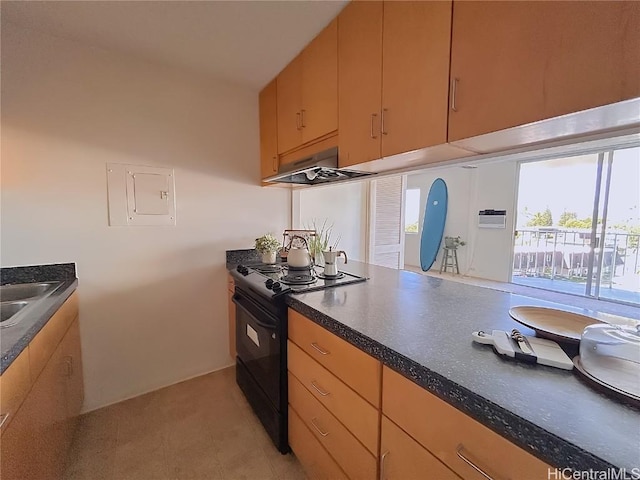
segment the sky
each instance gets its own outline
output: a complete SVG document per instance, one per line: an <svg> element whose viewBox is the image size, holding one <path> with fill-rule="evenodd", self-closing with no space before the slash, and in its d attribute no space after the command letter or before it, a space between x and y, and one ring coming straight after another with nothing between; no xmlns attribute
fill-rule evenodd
<svg viewBox="0 0 640 480"><path fill-rule="evenodd" d="M596 182L598 154L578 156L521 164L518 198L518 213L517 222L518 228L524 227L529 219L522 214L526 206L530 213L542 212L549 206L555 225L564 211L575 212L580 219L592 216ZM608 211L608 225L623 223L640 224L640 147L614 151ZM602 205L604 194L604 181L607 175L603 171L603 185L600 204ZM608 158L605 154L605 166Z"/></svg>

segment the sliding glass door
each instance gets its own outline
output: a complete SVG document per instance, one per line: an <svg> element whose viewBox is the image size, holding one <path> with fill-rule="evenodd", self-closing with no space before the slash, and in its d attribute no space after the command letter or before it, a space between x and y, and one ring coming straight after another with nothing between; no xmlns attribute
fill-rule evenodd
<svg viewBox="0 0 640 480"><path fill-rule="evenodd" d="M517 228L515 237L513 271L512 279L514 283L632 304L640 304L640 255L639 251L640 227L640 147L593 153L586 155L520 164Z"/></svg>

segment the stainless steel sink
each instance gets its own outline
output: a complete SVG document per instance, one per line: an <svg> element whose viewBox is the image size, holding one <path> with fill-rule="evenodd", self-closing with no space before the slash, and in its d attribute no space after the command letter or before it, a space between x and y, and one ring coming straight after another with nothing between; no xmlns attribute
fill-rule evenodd
<svg viewBox="0 0 640 480"><path fill-rule="evenodd" d="M47 297L63 284L60 282L39 282L37 283L31 283L4 285L0 286L0 327L4 328L14 326L27 316L29 311L43 299Z"/></svg>
<svg viewBox="0 0 640 480"><path fill-rule="evenodd" d="M5 323L12 319L12 317L22 310L25 307L29 304L29 302L23 301L14 301L10 302L0 302L0 325L5 326Z"/></svg>
<svg viewBox="0 0 640 480"><path fill-rule="evenodd" d="M0 302L11 302L21 300L25 300L43 296L48 294L60 286L61 282L43 282L39 283L29 283L5 285L0 286Z"/></svg>

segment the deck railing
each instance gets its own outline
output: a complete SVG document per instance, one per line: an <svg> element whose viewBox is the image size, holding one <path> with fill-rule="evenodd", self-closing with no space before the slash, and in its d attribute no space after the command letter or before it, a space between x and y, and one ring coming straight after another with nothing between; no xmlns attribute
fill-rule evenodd
<svg viewBox="0 0 640 480"><path fill-rule="evenodd" d="M603 239L599 232L596 237L595 250L591 246L591 231L584 229L562 229L540 227L533 229L517 229L514 249L513 268L513 276L533 276L553 279L560 278L579 282L587 280L590 261L594 261L593 275L594 279L601 274L601 286L612 286L616 278L630 278L633 283L636 276L640 286L640 234L633 234L618 232L606 232Z"/></svg>

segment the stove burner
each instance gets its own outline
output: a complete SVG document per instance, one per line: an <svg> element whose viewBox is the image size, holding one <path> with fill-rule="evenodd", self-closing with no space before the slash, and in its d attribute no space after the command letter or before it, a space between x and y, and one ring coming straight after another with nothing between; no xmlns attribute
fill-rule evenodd
<svg viewBox="0 0 640 480"><path fill-rule="evenodd" d="M327 275L323 273L318 273L318 278L326 280L335 280L340 279L345 277L345 276L344 272L338 272L338 274L336 275Z"/></svg>
<svg viewBox="0 0 640 480"><path fill-rule="evenodd" d="M280 278L280 282L289 285L309 285L315 282L317 279L313 272L309 267L304 267L302 268L298 267L290 267L286 275L284 275Z"/></svg>
<svg viewBox="0 0 640 480"><path fill-rule="evenodd" d="M255 270L261 273L277 273L281 272L284 268L280 265L272 264L265 264L261 265L258 265L251 267Z"/></svg>

